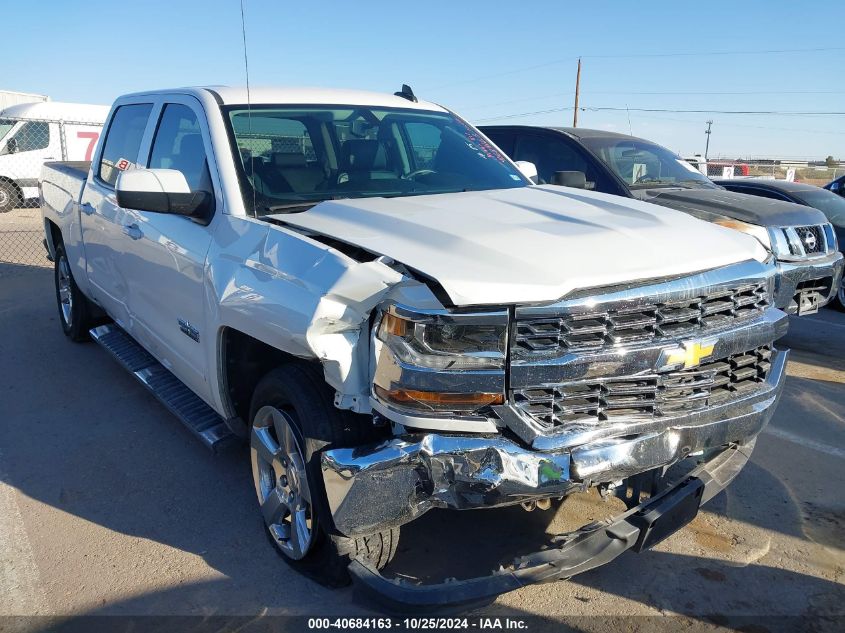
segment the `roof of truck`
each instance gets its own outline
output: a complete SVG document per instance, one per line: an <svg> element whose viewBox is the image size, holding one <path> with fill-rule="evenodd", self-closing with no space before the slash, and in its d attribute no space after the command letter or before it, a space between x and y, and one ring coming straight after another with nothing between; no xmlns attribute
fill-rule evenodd
<svg viewBox="0 0 845 633"><path fill-rule="evenodd" d="M151 91L137 94L184 93L193 93L201 91L210 92L221 105L262 105L296 104L301 105L341 105L404 108L444 112L445 109L434 103L422 101L416 102L388 93L373 92L347 89L337 89L313 87L250 87L248 95L245 86L212 86Z"/></svg>
<svg viewBox="0 0 845 633"><path fill-rule="evenodd" d="M10 106L0 111L0 117L45 120L104 123L111 106L76 103L72 103L48 101L44 102L23 103Z"/></svg>

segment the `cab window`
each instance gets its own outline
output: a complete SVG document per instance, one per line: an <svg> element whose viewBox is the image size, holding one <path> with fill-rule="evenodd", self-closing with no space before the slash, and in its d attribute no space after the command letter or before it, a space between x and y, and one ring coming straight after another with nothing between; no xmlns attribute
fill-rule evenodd
<svg viewBox="0 0 845 633"><path fill-rule="evenodd" d="M98 173L99 178L109 185L114 185L120 172L135 167L142 139L153 104L133 104L118 107L115 112L110 123L100 161Z"/></svg>
<svg viewBox="0 0 845 633"><path fill-rule="evenodd" d="M186 179L191 191L213 191L208 164L198 117L190 107L180 104L167 104L163 109L153 143L148 164L149 168L173 169L181 172Z"/></svg>
<svg viewBox="0 0 845 633"><path fill-rule="evenodd" d="M582 150L558 136L521 135L516 138L513 156L515 160L532 162L538 169L538 184L552 184L554 173L558 171L579 171L585 174L587 189L605 192L616 193L616 188L608 182L607 178L594 168Z"/></svg>
<svg viewBox="0 0 845 633"><path fill-rule="evenodd" d="M3 152L4 154L19 153L44 149L48 148L50 143L50 128L49 123L41 121L27 121L20 126L6 142Z"/></svg>
<svg viewBox="0 0 845 633"><path fill-rule="evenodd" d="M518 137L514 153L514 160L532 162L538 169L539 184L550 184L555 171L580 171L586 174L588 170L588 164L582 154L560 139L541 136L529 135Z"/></svg>

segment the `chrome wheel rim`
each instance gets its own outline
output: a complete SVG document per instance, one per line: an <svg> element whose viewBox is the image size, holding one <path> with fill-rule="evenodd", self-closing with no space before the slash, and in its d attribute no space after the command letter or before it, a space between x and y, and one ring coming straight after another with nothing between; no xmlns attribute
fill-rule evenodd
<svg viewBox="0 0 845 633"><path fill-rule="evenodd" d="M7 190L0 188L0 208L7 206L10 203L11 197Z"/></svg>
<svg viewBox="0 0 845 633"><path fill-rule="evenodd" d="M72 316L73 300L71 286L71 275L68 262L65 256L61 256L58 263L58 282L59 305L63 320L67 326L71 326Z"/></svg>
<svg viewBox="0 0 845 633"><path fill-rule="evenodd" d="M295 560L304 558L313 544L316 525L313 515L310 491L306 474L303 452L299 442L293 431L293 421L288 413L271 406L264 406L258 411L253 424L250 441L253 476L257 495L264 521L278 548L288 557Z"/></svg>

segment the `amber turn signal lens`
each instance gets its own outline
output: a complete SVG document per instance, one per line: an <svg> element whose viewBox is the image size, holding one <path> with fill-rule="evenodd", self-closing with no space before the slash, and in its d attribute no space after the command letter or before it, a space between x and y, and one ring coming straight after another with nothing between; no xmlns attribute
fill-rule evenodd
<svg viewBox="0 0 845 633"><path fill-rule="evenodd" d="M380 398L399 404L416 407L424 406L429 407L452 407L457 406L478 408L490 405L501 404L505 401L503 395L498 393L456 393L432 392L404 389L392 389L388 390L376 385L375 389L376 393Z"/></svg>
<svg viewBox="0 0 845 633"><path fill-rule="evenodd" d="M402 337L406 335L408 322L400 317L390 313L385 313L383 320L383 326L386 332L393 335Z"/></svg>

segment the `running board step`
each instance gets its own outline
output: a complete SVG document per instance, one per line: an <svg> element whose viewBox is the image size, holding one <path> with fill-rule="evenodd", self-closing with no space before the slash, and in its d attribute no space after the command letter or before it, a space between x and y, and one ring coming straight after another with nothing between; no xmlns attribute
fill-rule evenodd
<svg viewBox="0 0 845 633"><path fill-rule="evenodd" d="M131 373L172 413L209 448L215 452L219 452L236 443L237 439L225 422L215 411L169 371L122 329L113 323L90 329L90 337L107 351L126 369Z"/></svg>

